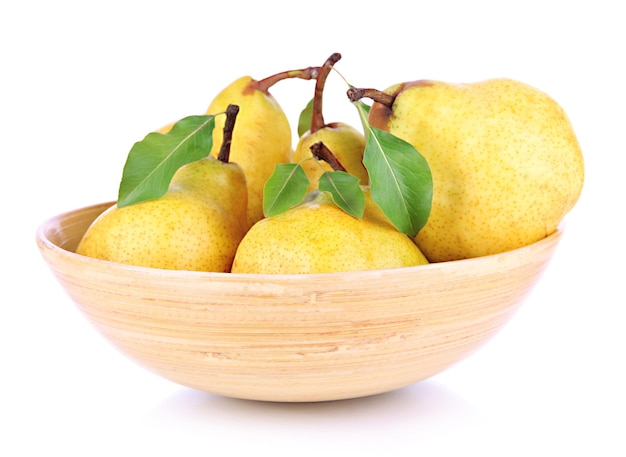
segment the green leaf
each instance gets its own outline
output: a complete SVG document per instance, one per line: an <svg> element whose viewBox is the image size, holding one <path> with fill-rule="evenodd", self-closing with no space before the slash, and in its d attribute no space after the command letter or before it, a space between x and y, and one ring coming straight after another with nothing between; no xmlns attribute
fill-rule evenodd
<svg viewBox="0 0 626 457"><path fill-rule="evenodd" d="M433 189L432 175L428 164L424 157L409 143L389 133L373 127L369 127L370 132L366 145L363 162L369 174L371 196L398 230L410 236L415 236L427 222L431 208Z"/></svg>
<svg viewBox="0 0 626 457"><path fill-rule="evenodd" d="M369 123L367 119L367 117L371 108L371 107L360 100L353 102L358 105L359 109L359 112L363 112L363 116L361 116L361 122L364 132L369 132Z"/></svg>
<svg viewBox="0 0 626 457"><path fill-rule="evenodd" d="M359 219L363 216L365 205L365 195L359 184L359 179L354 176L342 171L331 171L325 173L319 178L318 187L320 191L328 192L336 205L352 216Z"/></svg>
<svg viewBox="0 0 626 457"><path fill-rule="evenodd" d="M284 163L275 165L273 173L266 182L264 187L263 208L265 216L273 216L281 213L301 202L307 192L309 185L309 179L300 164Z"/></svg>
<svg viewBox="0 0 626 457"><path fill-rule="evenodd" d="M299 117L297 130L298 132L298 136L301 137L308 131L311 129L312 121L313 103L313 99L311 99L306 106L301 112Z"/></svg>
<svg viewBox="0 0 626 457"><path fill-rule="evenodd" d="M135 143L128 155L123 171L118 194L118 207L126 206L143 201L160 197L166 193L172 178L177 170L184 165L208 156L212 146L212 134L215 124L214 115L188 116L177 122L167 134L163 134L155 132L149 134L141 141Z"/></svg>

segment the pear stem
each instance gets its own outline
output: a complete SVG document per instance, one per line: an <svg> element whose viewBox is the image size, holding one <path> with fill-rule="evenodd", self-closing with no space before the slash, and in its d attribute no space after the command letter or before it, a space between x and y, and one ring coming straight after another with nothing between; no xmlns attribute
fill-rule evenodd
<svg viewBox="0 0 626 457"><path fill-rule="evenodd" d="M310 131L312 134L326 125L323 116L323 94L326 81L329 74L333 67L342 57L340 53L333 53L325 62L321 68L317 77L315 87L315 91L313 100L311 126Z"/></svg>
<svg viewBox="0 0 626 457"><path fill-rule="evenodd" d="M236 118L239 112L239 105L229 104L226 110L226 118L224 127L223 132L223 140L217 159L227 164L229 161L232 139Z"/></svg>
<svg viewBox="0 0 626 457"><path fill-rule="evenodd" d="M280 72L257 81L255 81L255 88L265 93L267 93L271 87L280 81L292 78L297 78L307 80L316 79L320 69L319 65L315 67L309 67L301 69Z"/></svg>
<svg viewBox="0 0 626 457"><path fill-rule="evenodd" d="M332 152L322 141L312 144L310 148L313 156L320 160L327 162L333 170L347 172L347 171L340 162L337 158Z"/></svg>
<svg viewBox="0 0 626 457"><path fill-rule="evenodd" d="M348 97L353 103L363 98L369 98L374 101L391 108L394 102L395 97L382 91L376 89L368 88L350 88L347 92Z"/></svg>

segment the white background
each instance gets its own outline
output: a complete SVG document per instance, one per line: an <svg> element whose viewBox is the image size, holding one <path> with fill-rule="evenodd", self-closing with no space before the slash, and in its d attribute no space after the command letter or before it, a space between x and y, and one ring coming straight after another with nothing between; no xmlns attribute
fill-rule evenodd
<svg viewBox="0 0 626 457"><path fill-rule="evenodd" d="M222 455L427 455L540 456L573 455L624 456L626 419L624 305L624 168L626 116L624 16L618 2L523 1L418 2L380 1L249 2L133 1L86 2L58 1L4 2L0 8L0 113L2 176L2 269L0 411L0 455L169 456ZM201 114L217 91L244 74L260 78L282 70L319 65L336 50L344 56L336 67L353 85L383 88L400 81L428 78L464 83L502 75L528 82L552 95L568 111L586 158L586 184L579 203L566 219L566 234L546 274L511 322L476 354L430 380L388 394L349 401L312 404L276 404L227 399L181 387L145 371L112 348L77 311L44 264L33 241L36 227L46 218L71 209L114 199L126 155L132 144L157 127L190 114ZM325 120L358 123L355 110L344 97L345 83L331 75L325 100ZM313 83L288 80L272 91L294 123L299 112L312 95Z"/></svg>

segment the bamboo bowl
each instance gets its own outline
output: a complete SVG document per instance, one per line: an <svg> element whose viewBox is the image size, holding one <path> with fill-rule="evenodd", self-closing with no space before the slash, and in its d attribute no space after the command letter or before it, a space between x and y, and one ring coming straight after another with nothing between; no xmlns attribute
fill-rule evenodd
<svg viewBox="0 0 626 457"><path fill-rule="evenodd" d="M541 276L562 236L562 229L533 245L501 254L473 259L388 270L308 275L254 275L173 271L129 266L80 256L73 252L87 227L110 203L103 203L62 214L43 223L36 232L39 250L58 281L94 327L120 351L149 370L182 385L225 396L266 401L301 402L335 400L366 396L401 388L440 373L480 347L509 320Z"/></svg>

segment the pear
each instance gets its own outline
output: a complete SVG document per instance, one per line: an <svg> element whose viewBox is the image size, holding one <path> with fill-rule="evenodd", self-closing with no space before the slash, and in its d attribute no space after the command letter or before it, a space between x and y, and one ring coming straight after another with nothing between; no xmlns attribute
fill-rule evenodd
<svg viewBox="0 0 626 457"><path fill-rule="evenodd" d="M232 273L299 274L357 271L402 267L427 264L427 260L411 239L398 231L386 218L366 192L366 205L363 219L354 218L335 205L328 193L313 190L303 202L278 215L266 217L255 224L244 237L237 250L232 267Z"/></svg>
<svg viewBox="0 0 626 457"><path fill-rule="evenodd" d="M265 183L272 174L276 164L289 163L293 152L291 126L283 109L268 90L278 82L290 78L297 78L309 80L317 77L319 67L309 67L304 69L281 72L261 80L256 80L249 76L239 78L219 92L211 102L207 110L207 114L216 114L222 112L230 104L239 105L240 111L237 122L237 130L232 138L231 159L242 167L246 176L248 196L248 227L263 217L263 190ZM216 155L222 140L223 117L216 117L213 135L214 144L212 154Z"/></svg>
<svg viewBox="0 0 626 457"><path fill-rule="evenodd" d="M301 165L310 182L309 191L314 190L320 177L324 172L332 170L331 166L323 161L314 160L311 148L314 144L323 143L335 156L344 167L345 171L357 177L361 185L367 185L369 180L367 171L362 162L366 141L364 135L349 124L342 122L336 122L326 123L323 114L323 93L327 77L334 64L340 60L342 54L334 53L329 57L320 70L316 79L311 118L311 128L300 137L292 157L292 161Z"/></svg>
<svg viewBox="0 0 626 457"><path fill-rule="evenodd" d="M354 101L366 96L374 100L368 119L371 126L387 131L412 144L427 160L433 176L433 196L431 212L426 226L417 234L415 241L431 262L454 260L494 254L518 248L540 240L553 232L576 203L581 193L584 179L584 167L581 149L569 119L561 106L547 94L527 84L506 78L497 78L468 84L456 84L430 80L421 80L393 85L383 92L372 89L350 89L347 96Z"/></svg>
<svg viewBox="0 0 626 457"><path fill-rule="evenodd" d="M161 197L122 207L112 206L99 215L86 231L76 250L79 254L99 259L145 267L179 270L229 272L238 245L247 230L247 194L245 176L241 166L229 161L229 141L225 141L218 157L209 156L183 166L176 171L165 194ZM233 117L225 130L232 130Z"/></svg>

